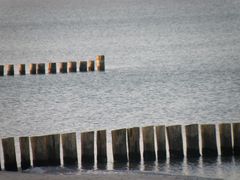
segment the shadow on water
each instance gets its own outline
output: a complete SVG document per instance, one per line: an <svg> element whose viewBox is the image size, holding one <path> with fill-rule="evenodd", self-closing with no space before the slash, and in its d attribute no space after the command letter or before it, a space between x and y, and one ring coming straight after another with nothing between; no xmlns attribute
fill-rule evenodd
<svg viewBox="0 0 240 180"><path fill-rule="evenodd" d="M151 171L155 170L156 166L156 162L154 161L146 161L145 163L144 161L143 168L144 166L144 171Z"/></svg>
<svg viewBox="0 0 240 180"><path fill-rule="evenodd" d="M131 170L140 171L141 167L141 164L136 162L130 162L129 165L129 170Z"/></svg>
<svg viewBox="0 0 240 180"><path fill-rule="evenodd" d="M113 169L116 170L128 170L128 163L126 162L120 162L122 163L118 162L114 162L113 165Z"/></svg>
<svg viewBox="0 0 240 180"><path fill-rule="evenodd" d="M233 157L234 156L221 156L220 158L220 162L223 163L233 163L234 162L234 158L236 160L238 159ZM239 158L239 160L240 160L240 159Z"/></svg>
<svg viewBox="0 0 240 180"><path fill-rule="evenodd" d="M81 169L86 170L93 170L94 168L94 163L83 163L81 167Z"/></svg>
<svg viewBox="0 0 240 180"><path fill-rule="evenodd" d="M98 163L97 165L97 169L100 170L107 170L107 163Z"/></svg>

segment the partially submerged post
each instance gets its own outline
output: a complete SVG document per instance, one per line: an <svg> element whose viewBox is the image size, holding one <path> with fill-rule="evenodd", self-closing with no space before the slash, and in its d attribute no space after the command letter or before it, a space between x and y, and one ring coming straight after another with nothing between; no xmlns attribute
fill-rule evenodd
<svg viewBox="0 0 240 180"><path fill-rule="evenodd" d="M2 143L4 159L5 170L8 171L16 171L18 170L17 166L16 157L15 146L14 142L14 138L4 138L6 139L2 139Z"/></svg>
<svg viewBox="0 0 240 180"><path fill-rule="evenodd" d="M72 61L68 63L68 70L70 73L74 73L77 72L77 63L73 61Z"/></svg>
<svg viewBox="0 0 240 180"><path fill-rule="evenodd" d="M51 74L56 74L57 70L57 68L56 63L48 63L48 73Z"/></svg>
<svg viewBox="0 0 240 180"><path fill-rule="evenodd" d="M62 134L61 136L62 140L63 156L63 160L64 166L77 166L78 164L77 148L76 137L76 133L69 133L65 134Z"/></svg>
<svg viewBox="0 0 240 180"><path fill-rule="evenodd" d="M35 75L37 71L36 70L36 64L30 64L29 69L29 71L31 75Z"/></svg>
<svg viewBox="0 0 240 180"><path fill-rule="evenodd" d="M182 132L181 125L176 125L172 126L168 126L167 129L167 134L169 146L170 158L180 158L180 159L184 157L183 148Z"/></svg>
<svg viewBox="0 0 240 180"><path fill-rule="evenodd" d="M220 143L221 151L221 155L224 156L229 156L233 155L232 139L231 128L231 124L229 123L221 123L223 124L219 124Z"/></svg>
<svg viewBox="0 0 240 180"><path fill-rule="evenodd" d="M0 65L0 76L4 76L4 65Z"/></svg>
<svg viewBox="0 0 240 180"><path fill-rule="evenodd" d="M236 156L240 155L240 123L233 123L233 129L234 143L234 155L238 155Z"/></svg>
<svg viewBox="0 0 240 180"><path fill-rule="evenodd" d="M154 127L152 126L147 126L149 127L144 127L142 128L143 144L143 155L144 161L155 161L156 159L155 149L154 140Z"/></svg>
<svg viewBox="0 0 240 180"><path fill-rule="evenodd" d="M138 127L134 127L134 128L127 129L128 144L128 148L129 160L131 162L140 162L141 158L140 151L140 147L139 143L140 137L140 129Z"/></svg>
<svg viewBox="0 0 240 180"><path fill-rule="evenodd" d="M33 165L34 167L43 166L47 166L48 164L48 157L47 148L46 143L47 145L47 140L46 136L35 136L30 138L31 142L32 153L33 159Z"/></svg>
<svg viewBox="0 0 240 180"><path fill-rule="evenodd" d="M100 130L102 131L97 131L97 161L98 165L100 163L106 163L107 161L107 152L106 145L107 147L106 142L106 130Z"/></svg>
<svg viewBox="0 0 240 180"><path fill-rule="evenodd" d="M104 63L105 60L104 55L98 55L96 58L96 65L97 71L105 71L105 61Z"/></svg>
<svg viewBox="0 0 240 180"><path fill-rule="evenodd" d="M95 70L94 65L94 61L92 60L88 60L87 63L87 70L90 71L94 71Z"/></svg>
<svg viewBox="0 0 240 180"><path fill-rule="evenodd" d="M122 163L127 162L128 159L127 156L126 137L126 129L121 129L117 130L113 130L112 133L112 144L113 156L114 162L117 162Z"/></svg>
<svg viewBox="0 0 240 180"><path fill-rule="evenodd" d="M205 125L201 125L201 129L202 143L202 155L205 157L216 157L218 154L216 142L216 134L215 125L213 124L203 124Z"/></svg>
<svg viewBox="0 0 240 180"><path fill-rule="evenodd" d="M7 67L7 75L9 76L13 76L14 74L14 65L12 64L8 64Z"/></svg>
<svg viewBox="0 0 240 180"><path fill-rule="evenodd" d="M87 61L80 61L79 70L79 72L87 72Z"/></svg>
<svg viewBox="0 0 240 180"><path fill-rule="evenodd" d="M157 144L157 148L158 160L161 160L166 159L166 141L165 130L165 126L163 125L161 126L157 126L156 129L156 134Z"/></svg>
<svg viewBox="0 0 240 180"><path fill-rule="evenodd" d="M81 133L81 150L82 156L81 156L83 166L84 165L89 165L94 164L94 131L90 132L87 132Z"/></svg>
<svg viewBox="0 0 240 180"><path fill-rule="evenodd" d="M60 164L60 135L58 134L53 134L55 135L50 135L46 136L47 156L48 154L48 166L59 166Z"/></svg>
<svg viewBox="0 0 240 180"><path fill-rule="evenodd" d="M37 74L45 74L45 64L44 63L41 63L37 64Z"/></svg>
<svg viewBox="0 0 240 180"><path fill-rule="evenodd" d="M25 75L26 73L25 64L20 64L19 67L19 74L21 75Z"/></svg>
<svg viewBox="0 0 240 180"><path fill-rule="evenodd" d="M59 72L62 73L67 73L67 62L63 62L59 63Z"/></svg>
<svg viewBox="0 0 240 180"><path fill-rule="evenodd" d="M33 158L33 166L55 166L60 165L60 135L57 134L55 135L39 136L31 137L31 141Z"/></svg>
<svg viewBox="0 0 240 180"><path fill-rule="evenodd" d="M30 156L29 137L20 137L19 140L20 147L21 157L21 166L22 170L24 170L28 169L31 165L30 160Z"/></svg>
<svg viewBox="0 0 240 180"><path fill-rule="evenodd" d="M193 124L191 125L187 125L185 126L186 134L186 139L187 153L187 157L198 157L200 156L199 145L199 137L198 128L198 124Z"/></svg>

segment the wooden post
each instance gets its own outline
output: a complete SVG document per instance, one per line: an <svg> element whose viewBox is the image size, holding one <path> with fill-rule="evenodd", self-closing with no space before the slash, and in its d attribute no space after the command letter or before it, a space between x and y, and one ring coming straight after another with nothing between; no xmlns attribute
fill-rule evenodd
<svg viewBox="0 0 240 180"><path fill-rule="evenodd" d="M141 158L140 151L140 147L139 143L140 137L140 129L138 127L134 127L134 128L127 129L128 141L128 146L129 152L128 150L129 156L129 161L132 162L140 162Z"/></svg>
<svg viewBox="0 0 240 180"><path fill-rule="evenodd" d="M57 70L56 63L48 63L48 73L51 74L56 74Z"/></svg>
<svg viewBox="0 0 240 180"><path fill-rule="evenodd" d="M21 75L25 75L26 74L25 65L26 64L20 64L19 67L19 74Z"/></svg>
<svg viewBox="0 0 240 180"><path fill-rule="evenodd" d="M183 158L184 156L183 151L183 147L182 132L181 125L176 125L172 126L168 126L167 129L167 134L169 146L170 158Z"/></svg>
<svg viewBox="0 0 240 180"><path fill-rule="evenodd" d="M94 65L94 61L92 60L88 60L87 65L87 70L90 71L94 71L95 70Z"/></svg>
<svg viewBox="0 0 240 180"><path fill-rule="evenodd" d="M114 162L116 162L123 163L128 161L127 156L126 138L126 129L120 129L118 130L114 130L110 133L112 133L112 144L113 156Z"/></svg>
<svg viewBox="0 0 240 180"><path fill-rule="evenodd" d="M63 160L64 166L77 166L78 162L77 150L76 137L76 133L69 133L65 134L62 134L61 136L62 140L63 156Z"/></svg>
<svg viewBox="0 0 240 180"><path fill-rule="evenodd" d="M90 164L94 164L94 131L90 132L87 132L81 133L81 150L82 154L81 158L82 160L82 164L86 164L86 165Z"/></svg>
<svg viewBox="0 0 240 180"><path fill-rule="evenodd" d="M79 70L79 72L87 72L87 61L80 61Z"/></svg>
<svg viewBox="0 0 240 180"><path fill-rule="evenodd" d="M167 159L166 158L166 141L165 130L165 126L157 126L156 129L157 146L158 161L159 160Z"/></svg>
<svg viewBox="0 0 240 180"><path fill-rule="evenodd" d="M72 61L68 63L68 69L70 73L77 72L77 63L73 61Z"/></svg>
<svg viewBox="0 0 240 180"><path fill-rule="evenodd" d="M60 135L58 134L54 134L56 135L50 135L46 136L47 155L48 157L48 166L59 166L60 164Z"/></svg>
<svg viewBox="0 0 240 180"><path fill-rule="evenodd" d="M41 64L37 64L37 74L45 74L45 64L43 63L39 63Z"/></svg>
<svg viewBox="0 0 240 180"><path fill-rule="evenodd" d="M186 137L187 153L187 157L198 157L200 156L199 145L199 139L198 124L191 124L193 125L189 125L185 126L186 133Z"/></svg>
<svg viewBox="0 0 240 180"><path fill-rule="evenodd" d="M60 135L55 135L39 136L31 137L33 160L33 165L36 166L55 166L60 165Z"/></svg>
<svg viewBox="0 0 240 180"><path fill-rule="evenodd" d="M156 159L155 151L154 138L154 127L152 126L147 126L149 127L144 127L142 128L143 142L143 153L144 161L155 161Z"/></svg>
<svg viewBox="0 0 240 180"><path fill-rule="evenodd" d="M4 76L4 65L0 65L0 76Z"/></svg>
<svg viewBox="0 0 240 180"><path fill-rule="evenodd" d="M100 130L102 131L97 131L97 163L106 163L107 161L107 154L106 145L107 147L106 142L106 130Z"/></svg>
<svg viewBox="0 0 240 180"><path fill-rule="evenodd" d="M7 75L9 76L13 76L14 74L14 65L12 64L8 64L7 67Z"/></svg>
<svg viewBox="0 0 240 180"><path fill-rule="evenodd" d="M36 64L30 64L29 69L31 75L35 75L36 73Z"/></svg>
<svg viewBox="0 0 240 180"><path fill-rule="evenodd" d="M215 125L213 124L204 124L206 125L201 125L201 129L202 143L202 155L205 157L214 157L218 155L217 147L216 142L216 134Z"/></svg>
<svg viewBox="0 0 240 180"><path fill-rule="evenodd" d="M63 62L59 63L59 72L62 73L67 73L67 62Z"/></svg>
<svg viewBox="0 0 240 180"><path fill-rule="evenodd" d="M96 58L96 65L97 71L105 71L105 60L104 55L98 55Z"/></svg>
<svg viewBox="0 0 240 180"><path fill-rule="evenodd" d="M17 166L16 157L15 149L14 138L4 138L6 139L2 139L2 143L4 159L5 170L8 171L16 171L18 170Z"/></svg>
<svg viewBox="0 0 240 180"><path fill-rule="evenodd" d="M221 155L224 156L228 156L233 155L232 139L231 128L231 124L227 123L221 123L223 124L219 124L220 141L221 151Z"/></svg>
<svg viewBox="0 0 240 180"><path fill-rule="evenodd" d="M234 143L234 155L239 156L240 154L240 123L233 123L233 129Z"/></svg>
<svg viewBox="0 0 240 180"><path fill-rule="evenodd" d="M46 136L35 136L30 138L31 142L32 151L33 161L33 165L34 167L41 166L47 166L48 164L48 157L47 148L46 143L47 145L47 140Z"/></svg>
<svg viewBox="0 0 240 180"><path fill-rule="evenodd" d="M29 137L20 137L19 140L20 147L21 157L21 166L22 170L26 170L26 169L30 168L31 165L30 160L30 156Z"/></svg>

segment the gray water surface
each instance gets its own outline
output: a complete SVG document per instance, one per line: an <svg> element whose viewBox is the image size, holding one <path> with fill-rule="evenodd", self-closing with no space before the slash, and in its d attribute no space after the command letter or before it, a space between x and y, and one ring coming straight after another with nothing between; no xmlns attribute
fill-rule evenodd
<svg viewBox="0 0 240 180"><path fill-rule="evenodd" d="M0 133L1 137L49 134L66 132L105 129L111 130L116 128L164 124L217 123L224 122L240 122L240 0L141 0L67 0L0 0L0 64L14 64L40 62L79 60L93 59L97 54L104 54L106 58L106 72L85 73L30 76L0 77ZM239 178L239 162L235 159L227 163L217 160L208 166L200 166L196 165L188 166L187 171L184 165L175 166L174 172L178 174L203 175L217 177ZM160 169L156 164L154 169L161 172L171 172L171 166L164 163Z"/></svg>

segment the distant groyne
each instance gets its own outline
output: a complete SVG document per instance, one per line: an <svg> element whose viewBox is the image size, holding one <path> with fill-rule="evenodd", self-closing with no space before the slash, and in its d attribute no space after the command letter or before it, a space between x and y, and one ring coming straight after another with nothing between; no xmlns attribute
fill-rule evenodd
<svg viewBox="0 0 240 180"><path fill-rule="evenodd" d="M30 75L45 74L67 73L86 72L95 71L95 69L98 71L105 71L105 59L104 55L98 55L97 57L96 55L96 60L81 61L77 62L77 61L62 62L56 63L57 62L39 63L33 63L28 65L29 69L29 73ZM5 65L0 65L0 76L5 76L5 75L9 76L13 76L16 74L23 75L27 75L26 70L27 65L25 64L21 64L17 65L18 67L18 72L16 73L15 71L14 64L9 64Z"/></svg>
<svg viewBox="0 0 240 180"><path fill-rule="evenodd" d="M181 160L185 156L190 159L195 159L201 156L205 157L230 156L240 156L240 123L222 123L217 125L213 124L192 124L183 126L181 125L175 125L165 126L165 125L141 127L137 127L112 130L111 135L112 154L107 153L107 130L102 130L86 132L81 132L80 137L80 150L77 146L77 133L74 132L70 133L45 135L29 137L18 137L21 163L22 170L32 167L49 166L77 166L94 165L96 160L96 165L102 165L107 163L110 154L113 158L114 163L139 163L141 160L146 161L161 161L167 158L167 152L172 160ZM4 169L8 171L16 171L20 168L17 167L15 146L16 148L16 138L10 137L1 139L4 158ZM78 155L81 151L81 161L79 165Z"/></svg>

